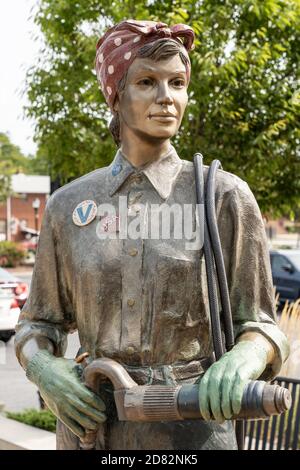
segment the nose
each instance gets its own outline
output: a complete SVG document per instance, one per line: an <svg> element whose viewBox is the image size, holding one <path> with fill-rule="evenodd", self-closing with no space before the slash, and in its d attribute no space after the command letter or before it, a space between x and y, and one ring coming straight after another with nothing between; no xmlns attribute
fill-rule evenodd
<svg viewBox="0 0 300 470"><path fill-rule="evenodd" d="M170 91L168 83L167 83L164 82L159 84L158 89L156 103L162 105L169 105L173 104L173 99L171 94Z"/></svg>

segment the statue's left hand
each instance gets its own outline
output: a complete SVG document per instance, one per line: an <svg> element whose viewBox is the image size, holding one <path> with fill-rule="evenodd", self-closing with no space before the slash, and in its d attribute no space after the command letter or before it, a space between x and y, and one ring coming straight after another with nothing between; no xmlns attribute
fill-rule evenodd
<svg viewBox="0 0 300 470"><path fill-rule="evenodd" d="M201 414L206 421L214 419L221 424L225 419L229 419L240 412L243 393L245 386L249 381L259 378L265 369L267 364L268 351L263 347L253 341L241 341L234 346L231 351L226 353L208 369L201 380L199 390L199 398Z"/></svg>

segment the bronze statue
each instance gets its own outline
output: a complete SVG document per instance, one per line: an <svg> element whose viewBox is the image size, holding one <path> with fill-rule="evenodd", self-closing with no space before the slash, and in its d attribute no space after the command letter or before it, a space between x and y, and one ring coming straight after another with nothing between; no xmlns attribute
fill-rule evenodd
<svg viewBox="0 0 300 470"><path fill-rule="evenodd" d="M208 297L202 246L189 250L186 237L174 237L175 224L171 222L170 237L121 237L123 216L120 212L120 200L125 200L129 222L150 205L175 207L196 206L195 181L193 163L180 159L171 143L180 125L188 100L187 92L190 75L189 52L192 48L194 33L187 25L176 25L170 28L163 23L127 20L109 29L97 45L96 68L101 88L114 116L110 127L119 149L110 166L98 169L62 187L51 196L44 217L29 298L21 313L16 334L16 353L29 379L37 385L44 400L59 419L57 435L58 449L75 449L87 430L97 430L97 449L237 449L231 417L239 413L245 383L258 378L269 380L276 376L289 352L286 338L276 325L274 300L267 244L263 221L255 199L247 184L235 175L219 170L216 181L216 208L229 289L236 345L219 360L212 365L212 342L208 308ZM200 407L204 420L148 422L118 421L110 383L105 382L100 386L99 396L86 388L81 379L82 367L74 361L63 358L67 335L77 329L83 351L88 351L92 359L103 357L113 359L123 366L136 384L199 384ZM116 208L115 215L99 214L99 207L104 205ZM147 219L139 217L140 226Z"/></svg>

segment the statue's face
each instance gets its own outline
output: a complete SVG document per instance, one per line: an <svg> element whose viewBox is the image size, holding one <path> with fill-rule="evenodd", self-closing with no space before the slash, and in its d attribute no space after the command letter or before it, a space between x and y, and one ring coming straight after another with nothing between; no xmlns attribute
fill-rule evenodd
<svg viewBox="0 0 300 470"><path fill-rule="evenodd" d="M115 108L119 113L122 131L127 127L141 138L149 139L168 139L174 136L178 130L188 101L187 90L187 76L185 67L178 54L166 60L156 62L147 58L136 58L128 70L125 88L120 93L115 105Z"/></svg>

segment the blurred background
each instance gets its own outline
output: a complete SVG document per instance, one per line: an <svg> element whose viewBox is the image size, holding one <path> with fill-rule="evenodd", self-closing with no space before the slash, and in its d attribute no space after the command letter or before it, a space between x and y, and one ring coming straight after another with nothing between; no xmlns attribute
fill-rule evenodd
<svg viewBox="0 0 300 470"><path fill-rule="evenodd" d="M274 286L277 296L279 322L290 338L292 353L281 374L299 381L300 377L300 248L300 151L299 109L300 105L299 67L300 0L187 0L109 0L11 0L2 5L0 20L0 51L1 63L0 86L0 402L3 412L22 412L30 407L39 411L40 403L36 389L26 378L14 355L13 346L14 325L28 295L40 227L47 198L58 187L85 173L110 163L116 150L107 125L111 117L97 84L94 68L95 48L97 40L107 27L124 19L152 19L170 23L187 23L194 28L196 35L195 49L191 55L192 75L189 91L189 104L181 129L174 142L180 157L190 160L196 151L202 152L206 165L218 157L226 171L235 173L246 181L254 193L262 212L269 242ZM74 357L78 348L78 338L75 333L70 338L67 356ZM295 417L282 424L282 429L292 429L295 436Z"/></svg>

